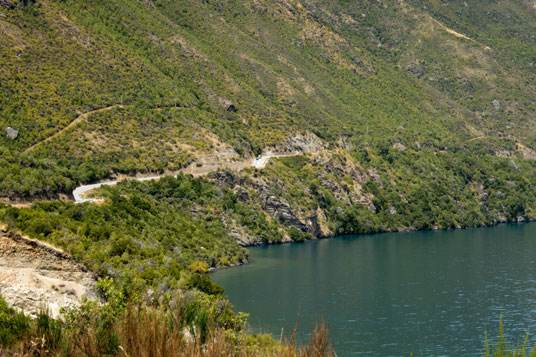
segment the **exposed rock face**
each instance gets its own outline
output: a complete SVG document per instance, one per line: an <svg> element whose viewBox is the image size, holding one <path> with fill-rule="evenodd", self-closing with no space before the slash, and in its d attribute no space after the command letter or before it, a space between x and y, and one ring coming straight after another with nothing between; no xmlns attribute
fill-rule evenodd
<svg viewBox="0 0 536 357"><path fill-rule="evenodd" d="M303 224L292 210L290 205L287 201L282 198L272 195L261 195L260 197L263 208L269 215L279 220L279 222L287 226L292 226L302 231L303 232L307 231L307 228L304 223Z"/></svg>
<svg viewBox="0 0 536 357"><path fill-rule="evenodd" d="M31 315L35 315L44 304L49 308L52 316L58 316L61 308L76 306L84 295L91 299L98 299L94 287L95 279L92 273L88 272L86 268L76 262L68 255L46 244L26 238L17 233L9 232L3 227L0 231L0 292L7 302L12 306L23 310Z"/></svg>
<svg viewBox="0 0 536 357"><path fill-rule="evenodd" d="M523 145L524 144L518 143L516 144L518 152L520 152L523 158L526 159L532 159L532 160L536 159L536 152L532 149Z"/></svg>
<svg viewBox="0 0 536 357"><path fill-rule="evenodd" d="M307 220L301 220L288 202L283 198L277 197L269 192L270 185L263 181L252 182L244 177L230 171L219 171L210 177L220 186L232 189L236 195L239 201L245 202L251 199L248 189L253 190L262 208L267 214L287 227L294 227L303 232L309 232L316 236L316 233L326 232L323 222L322 230L317 222L317 217L314 215ZM235 222L231 222L229 227L230 235L236 239L240 245L247 246L264 244L259 238L252 236L242 227ZM225 224L226 228L229 225Z"/></svg>
<svg viewBox="0 0 536 357"><path fill-rule="evenodd" d="M393 148L398 150L402 151L406 150L406 146L399 142L397 142L393 144Z"/></svg>
<svg viewBox="0 0 536 357"><path fill-rule="evenodd" d="M495 150L494 152L497 157L506 158L514 158L515 156L513 153L507 150Z"/></svg>
<svg viewBox="0 0 536 357"><path fill-rule="evenodd" d="M332 236L333 232L329 228L327 225L327 219L323 210L319 206L313 215L305 219L305 223L307 231L315 237L320 238L326 238Z"/></svg>
<svg viewBox="0 0 536 357"><path fill-rule="evenodd" d="M324 171L336 177L342 177L347 176L351 178L353 183L352 187L343 187L333 180L323 175L320 177L321 185L332 192L335 197L347 204L360 204L373 212L377 211L372 201L373 197L369 194L364 193L361 185L369 180L369 177L353 164L350 158L346 158L346 162L342 162L339 160L334 160L332 156L327 154L320 154L314 158L315 165L322 167Z"/></svg>
<svg viewBox="0 0 536 357"><path fill-rule="evenodd" d="M9 138L13 140L15 140L18 136L18 131L10 127L7 127L6 129L6 133Z"/></svg>
<svg viewBox="0 0 536 357"><path fill-rule="evenodd" d="M234 229L229 232L229 235L235 239L239 245L246 247L251 246L261 245L264 243L259 239L254 237L246 233L242 230L236 229Z"/></svg>
<svg viewBox="0 0 536 357"><path fill-rule="evenodd" d="M234 189L234 192L238 200L242 202L247 202L249 199L249 194L246 189L238 187Z"/></svg>
<svg viewBox="0 0 536 357"><path fill-rule="evenodd" d="M274 148L270 151L281 154L290 153L311 153L318 152L326 150L326 144L319 138L311 132L305 132L296 134L288 138L279 145Z"/></svg>
<svg viewBox="0 0 536 357"><path fill-rule="evenodd" d="M350 137L346 135L342 135L337 141L337 145L342 148L346 150L351 151L353 147L353 145L350 140Z"/></svg>
<svg viewBox="0 0 536 357"><path fill-rule="evenodd" d="M240 202L252 201L260 204L259 214L264 214L276 220L286 228L294 227L303 232L307 232L316 238L331 237L334 233L330 229L326 213L322 208L321 202L325 202L324 192L314 192L315 188L303 186L299 188L304 194L317 196L319 207L313 210L298 202L289 202L287 187L284 180L280 181L277 177L263 176L250 176L227 170L214 173L209 176L219 187L231 189ZM345 206L360 205L367 208L372 212L376 212L376 208L373 202L374 197L363 189L362 185L369 181L374 180L381 185L380 175L374 170L365 172L355 164L351 156L339 150L333 151L321 151L309 155L311 164L318 174L318 181L321 186L333 194L341 206L336 208L338 214L343 214ZM246 246L268 243L262 241L247 229L236 222L227 222L223 223L233 237L242 245ZM307 134L300 134L293 137L294 143L299 143L299 150L315 148L315 151L324 145L319 139ZM284 240L290 240L283 231ZM257 217L249 217L254 221Z"/></svg>
<svg viewBox="0 0 536 357"><path fill-rule="evenodd" d="M235 239L239 245L244 246L251 246L262 245L263 243L261 239L250 234L243 227L233 220L228 222L226 218L222 216L221 222L229 231L229 235Z"/></svg>
<svg viewBox="0 0 536 357"><path fill-rule="evenodd" d="M223 171L217 171L209 176L220 186L225 187L232 189L239 185L242 186L244 183L244 178L228 170Z"/></svg>

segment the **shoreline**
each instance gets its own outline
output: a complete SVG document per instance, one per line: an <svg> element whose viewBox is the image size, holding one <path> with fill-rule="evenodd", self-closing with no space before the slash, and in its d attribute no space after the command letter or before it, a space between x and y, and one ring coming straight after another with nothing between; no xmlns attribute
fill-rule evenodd
<svg viewBox="0 0 536 357"><path fill-rule="evenodd" d="M493 228L502 225L516 225L536 223L536 217L522 221L512 222L498 222L494 224L477 226L470 226L450 228L440 229L441 228L433 229L427 229L395 231L380 231L369 233L344 233L335 235L320 237L299 242L291 241L267 243L247 245L242 246L247 249L250 248L270 246L275 245L298 244L305 244L323 240L334 239L334 238L354 236L363 236L378 235L390 233L414 233L419 232L442 231L449 231L473 229L488 228ZM209 274L217 271L239 267L252 264L255 262L249 259L246 262L222 267L210 267L207 272Z"/></svg>

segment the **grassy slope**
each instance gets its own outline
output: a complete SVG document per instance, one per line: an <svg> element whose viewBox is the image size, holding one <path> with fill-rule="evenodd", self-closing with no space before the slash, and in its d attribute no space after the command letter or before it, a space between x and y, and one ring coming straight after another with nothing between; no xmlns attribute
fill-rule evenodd
<svg viewBox="0 0 536 357"><path fill-rule="evenodd" d="M12 126L21 132L16 142L2 136L1 143L13 152L11 156L61 130L83 112L121 103L134 107L121 115L106 115L110 125L122 126L125 121L146 125L147 120L161 124L155 113L147 109L169 105L197 106L195 115L160 126L164 131L187 125L194 130L200 125L214 132L244 155L279 142L285 137L299 129L309 129L328 140L335 140L342 134L375 137L395 132L397 127L404 126L408 142L430 138L436 141L451 140L450 132L464 130L454 110L434 93L385 61L382 56L367 52L368 43L357 36L345 38L298 3L290 3L291 11L281 4L268 2L255 4L247 2L212 3L184 2L95 2L91 3L42 1L36 7L6 11L8 18L2 22L9 34L2 42L2 55L8 65L3 67L2 127ZM55 154L61 141L64 149L78 151L61 158L61 166L70 168L70 178L76 181L106 176L110 172L150 171L167 165L169 157L148 161L135 152L123 152L130 165L118 167L107 159L109 148L80 146L76 141L85 139L79 130L66 132L30 151L34 157L59 160ZM109 146L130 140L131 133L111 130L108 141ZM139 150L147 152L173 140L166 138ZM223 102L230 100L238 109L237 113L226 112ZM146 134L148 141L161 136L158 128ZM170 158L174 165L183 165L188 161L184 158ZM24 194L27 190L16 189L13 195Z"/></svg>
<svg viewBox="0 0 536 357"><path fill-rule="evenodd" d="M77 183L95 181L117 173L161 172L185 167L201 154L210 155L215 148L212 134L244 156L255 154L298 131L311 130L333 147L344 136L346 154L365 174L353 191L368 202L342 202L356 211L347 217L375 215L369 230L463 226L534 217L532 191L533 161L519 159L532 156L533 124L533 67L526 63L533 56L529 32L536 22L529 2L490 3L477 1L467 9L462 1L449 3L411 1L386 4L375 1L354 2L309 0L205 1L67 1L43 0L35 4L2 10L0 52L4 64L0 69L0 127L12 126L20 132L16 141L1 135L0 196L15 198L55 197L58 193L69 192ZM315 210L313 197L308 207L301 207L295 191L316 195L290 181L276 193L285 196L303 214ZM280 169L307 186L309 182L297 166ZM331 214L333 232L368 231L350 224L348 229L337 227L338 216ZM311 165L311 176L328 177L330 167ZM476 213L472 219L462 216L469 206ZM518 41L506 41L511 32L519 34ZM414 200L416 206L408 211L402 205ZM115 107L79 117L84 113L111 106ZM420 71L408 73L407 67L416 66ZM237 111L227 111L228 103L233 103ZM329 178L317 183L329 187ZM396 218L384 212L397 210ZM494 99L500 100L499 109L493 106ZM69 126L76 117L84 119ZM279 241L278 237L261 239Z"/></svg>
<svg viewBox="0 0 536 357"><path fill-rule="evenodd" d="M132 280L163 293L175 287L218 293L219 289L200 271L242 262L247 256L230 235L235 228L264 242L279 242L288 236L298 241L312 236L267 213L266 193L286 200L301 221L314 216L332 234L470 226L536 218L535 189L536 166L532 160L534 144L534 43L535 12L529 1L473 1L467 8L462 1L405 1L241 0L229 1L41 0L32 6L0 9L0 74L0 131L9 125L20 131L16 141L0 134L0 198L50 198L70 191L80 182L96 181L111 175L176 170L215 150L213 135L243 156L255 154L297 132L309 129L330 145L331 152L303 157L272 160L264 171L247 170L233 177L248 193L247 198L225 183L182 177L157 183L129 183L107 190L108 200L101 206L48 202L24 210L0 206L0 219L32 236L60 245L93 270L127 284ZM89 115L72 127L68 125L82 114L120 104L125 105ZM406 71L411 66L421 69L419 77ZM346 138L344 148L335 149L340 138ZM228 103L233 103L237 111L226 111Z"/></svg>
<svg viewBox="0 0 536 357"><path fill-rule="evenodd" d="M498 116L504 113L509 121L519 121L535 108L528 106L526 95L515 95L531 91L531 68L519 58L530 58L530 46L500 47L504 42L480 37L496 34L487 28L470 31L461 26L454 29L475 37L475 41L458 38L447 32L430 14L441 13L446 26L451 26L450 14L455 6L421 9L420 3L385 6L367 1L358 4L286 1L228 2L95 2L91 3L43 1L40 6L31 10L10 10L4 25L10 35L3 40L2 54L9 65L3 68L5 92L12 94L2 100L5 124L22 128L20 139L14 142L4 139L4 145L21 148L50 135L74 119L76 113L121 102L140 108L167 105L198 105L214 116L200 121L227 141L244 150L257 149L274 143L297 127L313 129L324 138L336 138L343 133L362 134L392 133L399 124L416 131L413 135L427 138L434 136L444 141L452 129L458 129L457 139L463 138L463 125L471 122L475 115L492 126L504 121ZM415 61L424 63L427 74L418 81L404 72L405 65ZM226 113L220 99L231 100L239 110L237 114ZM490 108L493 98L502 99L506 108L495 114ZM527 15L523 20L528 29L536 21ZM485 3L471 6L486 12Z"/></svg>

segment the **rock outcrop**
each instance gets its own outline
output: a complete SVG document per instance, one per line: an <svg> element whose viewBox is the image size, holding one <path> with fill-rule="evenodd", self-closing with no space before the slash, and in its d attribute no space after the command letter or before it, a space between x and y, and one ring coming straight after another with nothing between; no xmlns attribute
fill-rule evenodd
<svg viewBox="0 0 536 357"><path fill-rule="evenodd" d="M313 192L314 188L303 186L299 189L306 195L318 196L319 205L315 210L302 202L293 202L288 195L289 188L284 181L276 177L264 176L250 176L228 170L215 172L209 176L219 187L233 190L239 202L256 202L260 205L258 214L264 214L275 220L287 229L293 227L304 233L310 233L313 238L324 238L333 236L334 232L330 228L329 222L321 202L325 202L325 198L322 193ZM333 151L323 151L309 155L311 165L318 174L318 184L328 191L338 200L342 207L337 207L337 214L343 214L345 206L359 205L367 208L372 212L376 212L376 208L373 202L374 197L363 189L362 185L374 179L381 186L381 179L376 171L363 172L362 168L356 165L351 157L338 150ZM261 240L236 222L225 222L225 226L240 245L246 246L269 243ZM314 139L307 139L305 134L298 142L312 144Z"/></svg>
<svg viewBox="0 0 536 357"><path fill-rule="evenodd" d="M281 223L286 226L290 227L294 227L298 229L303 232L307 231L306 225L302 222L300 220L293 211L290 205L284 198L278 197L274 195L269 195L262 193L260 195L260 201L263 208L268 214L276 219Z"/></svg>
<svg viewBox="0 0 536 357"><path fill-rule="evenodd" d="M95 288L95 277L83 266L75 262L72 257L60 250L38 241L29 239L17 233L12 232L3 227L0 231L0 293L11 306L21 309L33 316L45 305L53 317L58 317L61 308L77 306L84 295L91 299L97 299Z"/></svg>
<svg viewBox="0 0 536 357"><path fill-rule="evenodd" d="M311 132L305 132L299 133L289 137L280 144L268 151L275 153L281 154L300 153L314 153L326 150L327 146L321 139Z"/></svg>
<svg viewBox="0 0 536 357"><path fill-rule="evenodd" d="M17 139L18 135L18 131L16 130L11 127L7 127L6 130L5 130L8 137L13 140Z"/></svg>
<svg viewBox="0 0 536 357"><path fill-rule="evenodd" d="M229 100L225 98L218 98L218 99L220 103L225 109L226 111L233 112L237 112L237 109L235 105Z"/></svg>
<svg viewBox="0 0 536 357"><path fill-rule="evenodd" d="M327 219L325 213L322 209L318 207L316 211L313 212L313 214L305 219L305 223L307 231L317 238L325 238L333 236L333 232L329 228L327 225Z"/></svg>

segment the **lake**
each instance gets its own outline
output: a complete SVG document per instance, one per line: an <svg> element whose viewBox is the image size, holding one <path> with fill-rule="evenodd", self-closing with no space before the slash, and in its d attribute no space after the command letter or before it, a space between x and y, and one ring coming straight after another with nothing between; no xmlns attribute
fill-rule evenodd
<svg viewBox="0 0 536 357"><path fill-rule="evenodd" d="M484 350L485 329L492 341L498 333L500 313L503 315L505 334L515 343L522 343L527 330L531 331L530 343L536 342L536 230L536 223L527 223L461 230L393 233L359 236L346 236L305 243L249 248L252 264L218 271L211 275L213 280L223 286L236 310L250 313L249 321L253 330L273 333L277 338L290 335L299 315L298 337L307 338L312 328L313 321L325 320L329 328L331 340L338 355L395 356L407 356L411 353L418 356L479 356Z"/></svg>

